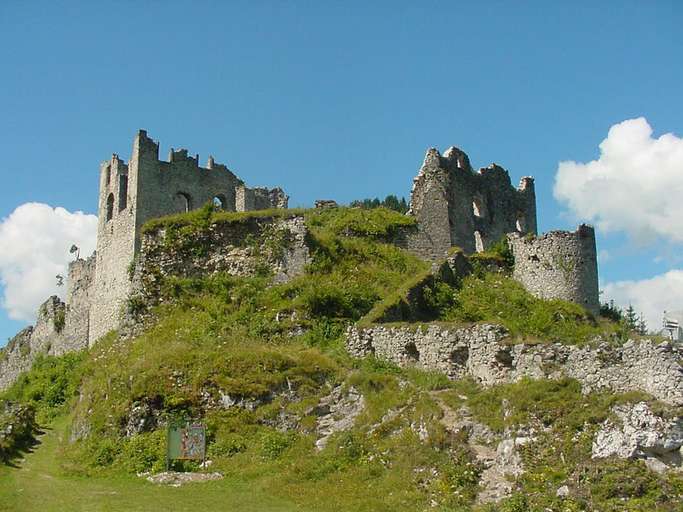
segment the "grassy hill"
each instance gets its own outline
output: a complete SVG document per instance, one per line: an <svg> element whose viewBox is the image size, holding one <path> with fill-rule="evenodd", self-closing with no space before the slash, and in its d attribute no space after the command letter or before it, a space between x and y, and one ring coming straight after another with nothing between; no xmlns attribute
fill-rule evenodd
<svg viewBox="0 0 683 512"><path fill-rule="evenodd" d="M85 353L42 359L1 398L34 406L45 437L24 462L14 459L19 469L0 468L0 505L15 510L149 510L157 508L223 510L228 502L237 510L477 510L481 511L592 510L680 510L683 482L679 474L655 474L637 460L591 460L591 438L614 404L644 400L663 408L643 394L582 394L577 381L529 381L483 389L469 380L451 382L440 374L398 368L372 357L355 361L344 352L344 328L398 299L409 284L429 272L429 265L386 241L410 219L389 210L339 209L304 212L311 239L312 261L303 277L271 287L268 275L240 278L220 274L196 279L169 278L161 287L164 301L152 311L153 320L141 335L124 341L113 332ZM623 326L605 319L595 319L575 304L534 299L503 272L488 272L484 265L457 285L433 282L424 318L460 323L493 322L507 326L514 340L561 341L567 343L589 343L598 333L618 344L626 336ZM161 471L165 464L165 423L172 418L200 418L207 423L210 467L225 474L225 480L173 489L153 486L135 474ZM534 440L520 451L526 472L517 477L513 494L497 505L476 504L484 470L479 452L492 447L450 427L465 406L470 423L486 431L491 443L504 432L532 429ZM206 229L211 223L235 221L237 214L195 213L158 220L146 229L172 226L176 231ZM343 422L344 416L351 417L350 426L328 436L324 449L317 446L326 422ZM564 484L574 489L570 497L557 497L556 490ZM177 464L176 469L198 469L191 463Z"/></svg>

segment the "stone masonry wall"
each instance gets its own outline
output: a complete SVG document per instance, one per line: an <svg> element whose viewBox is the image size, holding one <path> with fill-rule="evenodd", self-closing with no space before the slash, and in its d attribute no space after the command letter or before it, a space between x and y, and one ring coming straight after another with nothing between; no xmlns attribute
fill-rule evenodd
<svg viewBox="0 0 683 512"><path fill-rule="evenodd" d="M452 146L442 155L434 148L428 150L421 168L414 180L409 214L415 216L418 221L419 233L406 241L405 247L423 257L437 259L444 256L450 247L457 246L469 254L486 250L508 233L516 231L535 234L537 229L534 181L529 177L523 177L517 190L512 186L508 172L494 164L474 172L466 154Z"/></svg>
<svg viewBox="0 0 683 512"><path fill-rule="evenodd" d="M21 373L29 370L39 354L54 355L60 353L63 342L62 334L64 325L59 323L64 320L65 305L57 296L53 296L40 306L35 326L25 328L16 335L0 352L0 391L9 387Z"/></svg>
<svg viewBox="0 0 683 512"><path fill-rule="evenodd" d="M582 347L559 344L505 344L508 333L502 327L488 324L459 327L431 323L427 328L374 326L360 329L352 325L347 332L347 348L354 357L362 357L372 354L402 366L413 365L424 369L441 371L453 379L469 376L486 386L517 381L523 377L537 378L560 378L564 376L577 379L582 385L585 392L608 390L615 392L643 391L666 403L678 406L683 405L683 369L680 363L680 356L669 342L657 343L650 340L630 341L618 348L605 344L596 347Z"/></svg>
<svg viewBox="0 0 683 512"><path fill-rule="evenodd" d="M237 211L237 191L242 190L251 200L249 204L241 204L241 210L287 207L287 197L281 189L247 189L242 181L224 165L217 163L210 155L205 168L199 166L199 156L191 156L186 149L171 150L167 161L159 160L159 144L148 137L146 131L140 130L134 140L130 162L125 164L115 155L101 166L99 220L95 280L90 298L89 339L90 344L120 325L125 303L132 290L128 270L140 248L140 234L142 226L149 220L202 207L206 202L217 202L224 210Z"/></svg>
<svg viewBox="0 0 683 512"><path fill-rule="evenodd" d="M521 236L516 233L508 235L508 240L515 259L513 277L521 283L531 294L544 299L561 299L581 304L596 316L599 311L598 271L594 228L582 224L575 232L553 231L537 237Z"/></svg>
<svg viewBox="0 0 683 512"><path fill-rule="evenodd" d="M64 325L60 342L54 349L56 355L75 350L79 350L87 346L90 335L90 311L94 289L94 285L96 266L96 255L94 254L86 259L79 259L69 264L68 273Z"/></svg>
<svg viewBox="0 0 683 512"><path fill-rule="evenodd" d="M266 268L274 274L274 282L285 282L303 273L305 265L310 262L309 248L306 243L307 231L303 217L294 215L281 217L266 216L262 217L249 217L226 223L216 223L208 228L186 236L178 243L169 240L169 233L163 229L156 232L145 233L133 279L134 294L143 297L146 303L153 304L159 297L161 280L171 276L185 278L208 276L220 272L238 276L251 276Z"/></svg>

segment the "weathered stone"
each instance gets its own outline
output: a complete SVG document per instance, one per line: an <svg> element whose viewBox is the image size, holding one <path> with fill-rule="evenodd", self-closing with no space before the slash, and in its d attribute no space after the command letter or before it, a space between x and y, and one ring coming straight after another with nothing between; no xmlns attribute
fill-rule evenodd
<svg viewBox="0 0 683 512"><path fill-rule="evenodd" d="M582 385L585 392L608 390L616 392L643 391L668 404L683 405L683 369L669 342L659 343L649 340L630 341L619 347L606 345L578 347L558 343L506 345L507 331L500 326L483 324L466 327L450 327L439 323L426 326L387 327L380 324L366 328L348 327L346 338L347 348L353 356L362 357L372 354L403 366L413 365L424 369L441 371L451 378L472 377L486 386L517 381L523 377L538 378L558 378L564 376L577 379ZM612 354L610 364L605 364L605 351Z"/></svg>
<svg viewBox="0 0 683 512"><path fill-rule="evenodd" d="M461 247L467 254L486 249L510 232L536 233L536 215L535 194L533 178L528 177L522 178L519 188L513 188L508 172L495 164L474 173L466 153L452 146L441 156L435 148L428 149L423 164L414 180L411 195L410 214L418 220L418 233L407 236L402 242L405 247L428 259L439 259L444 257L449 249L454 246Z"/></svg>
<svg viewBox="0 0 683 512"><path fill-rule="evenodd" d="M597 434L592 445L592 458L601 458L613 456L631 459L654 459L659 462L652 465L661 469L661 465L681 467L681 448L683 444L683 417L667 419L653 413L644 401L636 404L614 406L613 411L619 421L606 420Z"/></svg>
<svg viewBox="0 0 683 512"><path fill-rule="evenodd" d="M320 199L315 201L314 205L316 209L335 208L339 207L338 206L337 202L333 200Z"/></svg>
<svg viewBox="0 0 683 512"><path fill-rule="evenodd" d="M364 408L365 402L364 397L353 386L344 392L342 387L338 386L332 390L332 392L321 400L319 404L312 412L318 416L316 429L319 437L315 444L318 451L324 449L331 436L336 433L346 431L353 427L356 419Z"/></svg>
<svg viewBox="0 0 683 512"><path fill-rule="evenodd" d="M178 487L190 483L195 483L219 480L224 478L222 474L217 472L209 473L202 473L180 472L167 471L153 475L142 473L138 475L145 478L148 481L155 484L166 485L173 487Z"/></svg>
<svg viewBox="0 0 683 512"><path fill-rule="evenodd" d="M560 299L574 302L583 306L596 316L599 310L598 271L594 228L582 224L575 232L555 231L544 234L538 237L522 236L518 233L508 234L508 242L515 258L513 277L524 285L529 292L542 299Z"/></svg>
<svg viewBox="0 0 683 512"><path fill-rule="evenodd" d="M565 498L569 496L570 492L569 488L567 485L563 485L558 488L556 492L556 496L558 497Z"/></svg>

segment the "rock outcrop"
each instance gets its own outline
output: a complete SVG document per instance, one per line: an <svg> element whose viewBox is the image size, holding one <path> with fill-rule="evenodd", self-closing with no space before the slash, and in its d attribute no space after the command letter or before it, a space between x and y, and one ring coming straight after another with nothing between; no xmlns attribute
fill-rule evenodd
<svg viewBox="0 0 683 512"><path fill-rule="evenodd" d="M660 471L670 467L681 467L681 447L683 447L683 417L667 419L654 413L644 401L634 404L615 406L612 411L616 417L616 421L608 419L603 424L600 431L596 435L592 447L592 458L602 458L612 456L631 459L644 459L650 468Z"/></svg>

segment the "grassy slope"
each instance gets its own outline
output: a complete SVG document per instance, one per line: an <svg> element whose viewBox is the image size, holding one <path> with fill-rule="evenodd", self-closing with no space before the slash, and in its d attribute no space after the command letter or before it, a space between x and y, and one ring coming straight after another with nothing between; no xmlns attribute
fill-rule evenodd
<svg viewBox="0 0 683 512"><path fill-rule="evenodd" d="M44 422L59 418L39 449L17 468L0 472L0 504L15 510L135 510L197 508L222 511L231 502L240 510L420 510L437 503L436 510L470 510L480 469L463 439L446 431L440 422L443 412L433 394L437 389L454 408L462 405L464 395L476 418L495 430L536 421L555 429L557 437L543 437L525 457L533 470L520 483L525 492L507 501L500 510L523 511L556 505L554 493L559 482L589 474L580 485L584 496L567 510L580 510L579 503L601 506L600 510L623 510L623 493L633 497L631 510L676 510L665 503L681 484L650 475L639 463L590 462L588 433L576 444L572 437L584 419L591 430L605 417L610 403L643 397L582 397L575 383L528 383L483 390L468 382L449 383L442 375L399 369L372 359L353 361L346 356L340 339L345 325L366 315L373 306L427 266L397 248L382 243L406 218L387 211L339 210L306 213L314 244L314 260L306 276L269 289L266 278L235 279L224 275L198 280L170 280L163 289L173 302L157 309L158 322L142 336L122 344L109 336L87 354L44 362L6 394L12 398L35 403ZM226 481L172 489L155 487L131 475L137 471L162 469L164 431L151 431L126 439L121 435L130 407L147 399L153 401L164 415L204 416L210 430L209 452L215 468L227 474ZM315 453L311 407L336 384L358 388L367 403L353 430L333 437L325 451ZM443 315L467 315L456 320L508 319L501 311L516 315L519 308L530 307L528 295L505 286L493 287L499 295L515 292L507 303L496 304L500 297L465 295L478 286L490 288L485 279L466 283L455 298L453 290L437 301ZM224 411L206 408L206 396L216 398L219 390L244 399L258 399L274 392L275 399L250 411L233 407ZM212 217L169 218L173 230L205 229ZM65 444L60 434L87 424L92 432L87 441ZM284 433L271 426L283 414L299 417L299 429ZM569 317L562 328L571 333L591 323L591 319ZM553 452L556 438L560 446L575 450L563 462ZM298 324L310 329L305 335L290 337L287 333ZM291 386L298 400L287 400L281 391ZM231 223L241 216L223 215L217 219ZM402 411L395 418L381 421L389 411ZM418 438L421 427L430 434L425 442ZM472 309L494 300L491 310ZM80 383L82 399L75 401L76 384ZM503 424L503 398L510 409ZM523 324L518 332L530 334ZM627 487L633 480L643 485ZM73 414L72 425L64 418Z"/></svg>
<svg viewBox="0 0 683 512"><path fill-rule="evenodd" d="M282 512L296 511L302 509L279 496L275 497L257 483L230 479L174 488L155 486L136 476L121 474L110 474L89 477L65 476L59 466L59 449L62 444L67 421L63 416L56 422L39 438L40 444L19 463L17 468L0 467L0 510L56 512L71 511L113 511L148 512L154 510L190 511L203 510L275 511Z"/></svg>

